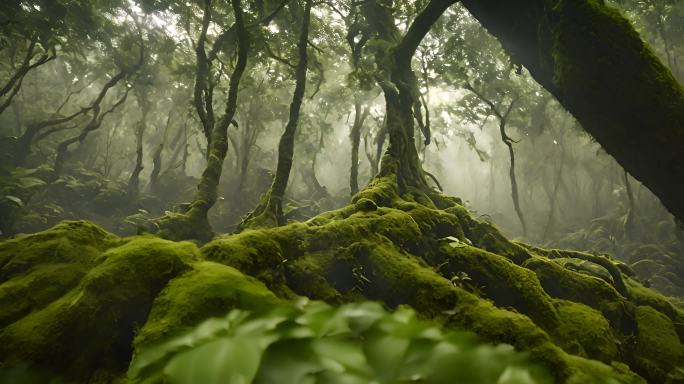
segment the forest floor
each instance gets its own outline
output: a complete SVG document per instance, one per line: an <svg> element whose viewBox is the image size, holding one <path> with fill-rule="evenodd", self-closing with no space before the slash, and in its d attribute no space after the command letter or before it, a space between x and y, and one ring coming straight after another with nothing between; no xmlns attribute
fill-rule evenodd
<svg viewBox="0 0 684 384"><path fill-rule="evenodd" d="M232 308L255 310L279 303L293 302L302 295L334 305L373 299L391 309L408 304L423 318L435 321L447 329L471 330L485 341L510 344L550 370L558 383L684 383L684 313L662 295L642 285L628 266L610 257L572 251L546 250L506 239L493 225L473 218L457 199L442 196L437 203L418 191L399 195L393 178L377 178L346 207L319 215L307 221L219 237L201 247L191 242L173 242L150 235L118 237L87 221L65 221L46 231L17 237L0 242L0 356L5 374L13 365L28 365L32 370L81 382L124 382L131 359L144 347L192 329L208 317L225 315Z"/></svg>

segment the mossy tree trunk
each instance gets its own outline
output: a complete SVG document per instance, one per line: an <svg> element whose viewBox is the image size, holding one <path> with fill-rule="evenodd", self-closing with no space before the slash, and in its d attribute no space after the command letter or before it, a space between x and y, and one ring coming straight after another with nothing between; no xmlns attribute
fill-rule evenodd
<svg viewBox="0 0 684 384"><path fill-rule="evenodd" d="M432 0L420 13L403 36L396 26L392 12L392 2L385 0L373 0L363 4L362 9L367 22L371 27L378 42L375 48L375 63L378 69L376 79L383 91L386 104L386 118L385 123L389 139L389 146L384 156L379 173L380 177L395 173L400 192L405 192L412 188L423 190L429 189L414 142L414 119L420 119L420 103L417 79L411 67L412 58L418 46L431 27L448 7L456 2L451 0ZM425 142L429 143L429 135L425 133Z"/></svg>
<svg viewBox="0 0 684 384"><path fill-rule="evenodd" d="M216 123L213 108L213 95L214 85L211 73L212 62L208 60L206 51L207 35L212 17L212 0L205 0L204 5L201 31L195 47L196 59L195 81L193 95L193 104L202 125L204 135L207 141L207 157L209 157L211 144L215 123Z"/></svg>
<svg viewBox="0 0 684 384"><path fill-rule="evenodd" d="M360 100L356 99L354 104L355 112L354 121L350 131L351 151L350 187L351 195L355 195L359 191L358 180L359 156L359 150L361 135L361 130L365 120L369 113L370 109L369 105L363 106Z"/></svg>
<svg viewBox="0 0 684 384"><path fill-rule="evenodd" d="M463 4L502 44L514 62L523 64L537 81L554 95L566 109L574 115L588 132L632 175L650 189L675 216L684 220L684 183L678 181L684 180L684 90L624 17L619 12L597 0L556 1L546 0L507 1L501 0L464 0Z"/></svg>
<svg viewBox="0 0 684 384"><path fill-rule="evenodd" d="M156 220L158 226L162 235L174 239L190 239L207 240L211 238L212 231L208 221L208 212L218 199L218 186L228 148L228 127L232 123L237 107L237 100L240 80L246 68L249 42L240 0L230 0L234 12L237 37L237 61L229 82L229 88L225 111L223 115L215 124L211 124L212 129L207 152L207 162L199 182L195 198L185 214L171 214ZM203 31L209 27L206 14L210 12L211 0L205 0L205 15L203 23ZM202 66L202 56L207 57L204 53L204 46L200 49L198 44L198 66ZM212 92L207 92L204 97L209 99ZM203 118L208 119L212 115L207 115ZM202 81L198 76L197 81ZM206 129L207 125L203 125Z"/></svg>
<svg viewBox="0 0 684 384"><path fill-rule="evenodd" d="M307 49L310 23L311 0L306 0L305 4L302 24L298 44L298 62L295 72L295 79L296 83L292 101L290 105L288 122L279 142L277 167L271 187L261 198L259 205L243 219L239 226L239 230L254 227L268 227L281 225L285 222L282 207L282 203L289 179L293 161L295 135L299 119L300 111L305 90L308 61Z"/></svg>

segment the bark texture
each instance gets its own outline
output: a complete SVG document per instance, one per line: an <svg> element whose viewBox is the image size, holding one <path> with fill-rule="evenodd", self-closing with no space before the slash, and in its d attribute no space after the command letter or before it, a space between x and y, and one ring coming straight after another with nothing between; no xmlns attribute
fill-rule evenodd
<svg viewBox="0 0 684 384"><path fill-rule="evenodd" d="M658 196L666 207L679 219L684 219L684 147L684 91L672 74L659 60L626 19L616 10L596 0L530 0L513 2L500 0L464 0L463 5L499 40L514 62L524 65L538 82L553 94L566 109L573 114L588 132L631 174Z"/></svg>

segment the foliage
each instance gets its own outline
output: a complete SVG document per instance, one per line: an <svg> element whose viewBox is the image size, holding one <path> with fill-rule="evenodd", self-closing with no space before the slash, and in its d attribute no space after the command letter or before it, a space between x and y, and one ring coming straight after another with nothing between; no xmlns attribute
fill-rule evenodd
<svg viewBox="0 0 684 384"><path fill-rule="evenodd" d="M188 333L142 349L131 364L128 375L135 382L146 382L145 377L163 378L170 383L192 383L200 381L204 383L395 383L400 382L529 384L550 382L543 372L527 360L526 356L505 345L493 346L482 344L471 334L453 331L445 332L434 325L417 319L415 312L405 307L391 313L386 312L380 304L368 302L345 305L335 308L321 302L301 301L296 306L280 307L256 314L235 309L225 317L207 320ZM156 370L163 371L163 376L150 374Z"/></svg>

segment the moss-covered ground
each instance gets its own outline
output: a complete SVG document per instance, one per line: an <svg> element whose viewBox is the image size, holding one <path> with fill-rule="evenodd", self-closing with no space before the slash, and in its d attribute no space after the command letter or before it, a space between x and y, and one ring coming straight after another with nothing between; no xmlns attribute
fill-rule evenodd
<svg viewBox="0 0 684 384"><path fill-rule="evenodd" d="M509 343L549 369L558 383L672 383L684 381L684 314L664 297L634 279L629 268L608 257L568 251L546 250L507 240L493 225L475 220L457 199L412 192L399 196L391 178L380 178L354 197L352 204L305 221L270 229L248 230L239 234L223 236L201 246L188 242L173 242L149 235L119 238L85 221L63 222L49 230L0 242L0 378L10 378L22 370L77 382L126 382L125 372L136 350L194 327L208 317L221 316L233 309L259 309L305 296L335 304L363 300L381 301L390 309L403 304L413 307L422 316L448 328L469 329L486 341Z"/></svg>

